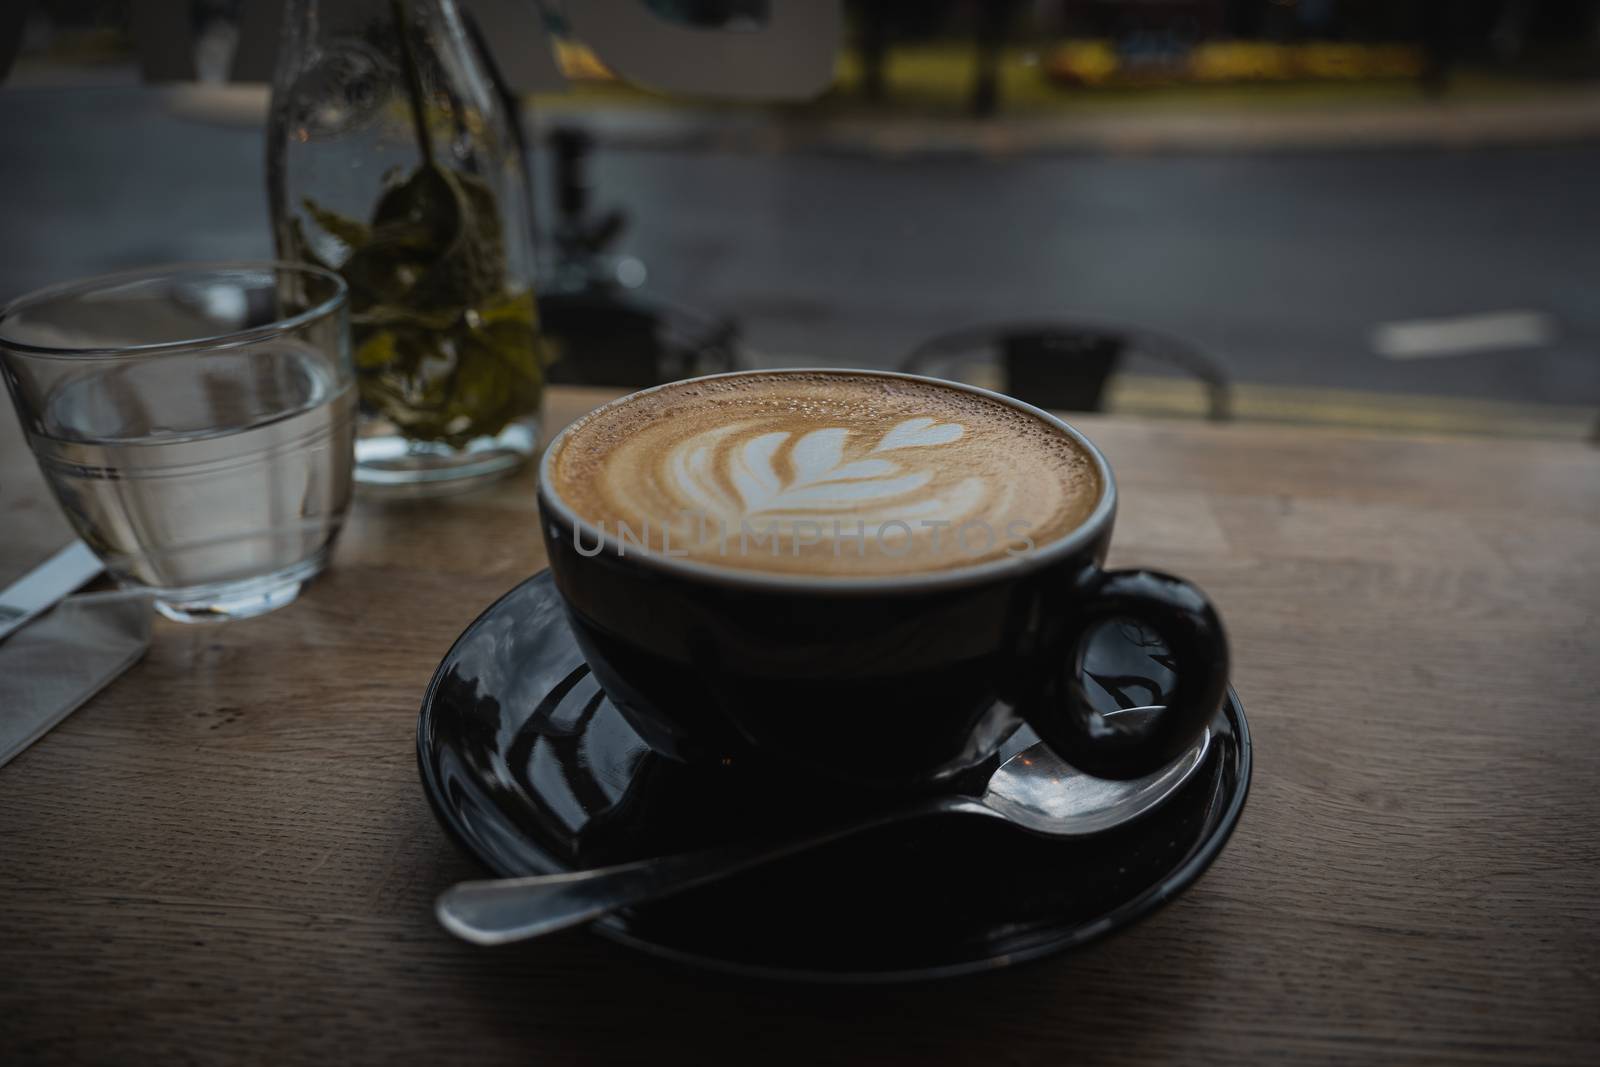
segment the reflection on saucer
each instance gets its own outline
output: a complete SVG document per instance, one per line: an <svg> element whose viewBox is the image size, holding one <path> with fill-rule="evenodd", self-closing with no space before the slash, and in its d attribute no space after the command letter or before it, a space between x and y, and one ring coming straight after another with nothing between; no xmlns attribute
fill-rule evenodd
<svg viewBox="0 0 1600 1067"><path fill-rule="evenodd" d="M1215 721L1207 763L1167 805L1132 825L1084 840L1046 840L991 821L948 816L918 820L862 834L596 923L598 932L649 951L718 968L783 977L851 981L933 977L994 968L1083 944L1146 915L1194 881L1220 852L1242 810L1250 774L1250 747L1243 711L1233 692ZM652 754L595 683L574 644L547 571L520 584L473 623L440 665L424 702L418 733L422 782L444 827L472 854L499 875L546 873L704 847L757 834L786 833L841 817L811 790L695 770ZM1084 658L1089 692L1101 711L1163 703L1173 678L1159 639L1134 624L1103 625ZM1025 728L1006 743L1001 759L1036 740Z"/></svg>

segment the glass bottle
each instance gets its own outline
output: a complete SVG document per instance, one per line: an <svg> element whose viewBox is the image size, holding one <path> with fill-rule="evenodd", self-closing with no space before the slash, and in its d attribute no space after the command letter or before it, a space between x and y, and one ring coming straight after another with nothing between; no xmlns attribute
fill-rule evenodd
<svg viewBox="0 0 1600 1067"><path fill-rule="evenodd" d="M458 487L512 472L537 448L545 353L536 314L530 198L517 121L487 59L465 26L454 0L288 0L279 48L268 127L267 179L278 256L336 269L350 286L352 342L363 413L356 449L356 481L415 493Z"/></svg>

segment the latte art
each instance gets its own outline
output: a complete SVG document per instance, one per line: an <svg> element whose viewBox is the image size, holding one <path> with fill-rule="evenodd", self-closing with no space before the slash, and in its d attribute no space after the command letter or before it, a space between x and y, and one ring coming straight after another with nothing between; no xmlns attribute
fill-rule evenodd
<svg viewBox="0 0 1600 1067"><path fill-rule="evenodd" d="M565 438L551 464L552 488L585 520L622 544L732 567L785 573L870 576L950 569L1023 552L1071 531L1087 517L1101 494L1095 466L1072 439L1038 418L989 398L925 382L847 373L794 372L737 376L683 383L638 395L587 417Z"/></svg>
<svg viewBox="0 0 1600 1067"><path fill-rule="evenodd" d="M920 416L893 427L861 459L847 456L850 431L842 426L812 430L793 440L790 431L759 432L759 426L741 423L704 431L673 447L664 468L666 488L683 506L736 530L746 520L762 516L785 521L808 520L830 526L835 522L864 525L874 535L885 521L917 519L957 523L975 515L988 495L981 479L970 477L945 488L935 486L936 457L926 457L921 468L880 455L894 450L930 448L957 440L964 432L962 425Z"/></svg>

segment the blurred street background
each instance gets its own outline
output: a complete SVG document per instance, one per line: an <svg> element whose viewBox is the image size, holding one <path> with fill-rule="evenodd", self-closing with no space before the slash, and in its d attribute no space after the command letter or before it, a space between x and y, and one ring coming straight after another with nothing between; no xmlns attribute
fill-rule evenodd
<svg viewBox="0 0 1600 1067"><path fill-rule="evenodd" d="M1486 0L1459 4L1276 0L1211 2L997 2L849 3L835 86L813 103L760 106L664 98L621 83L547 12L569 88L523 100L540 201L540 251L550 290L587 286L659 298L735 328L745 364L896 366L929 337L981 324L1076 321L1148 328L1203 350L1232 386L1237 417L1575 438L1591 432L1600 408L1600 7L1592 0ZM262 257L272 252L263 182L265 87L226 83L238 22L227 0L200 5L195 83L144 85L119 4L92 0L41 0L29 9L11 73L0 91L0 300L73 276L168 260ZM1117 366L1102 406L1176 416L1200 412L1204 393L1166 364L1132 355ZM761 19L762 0L658 2L658 14L697 26Z"/></svg>

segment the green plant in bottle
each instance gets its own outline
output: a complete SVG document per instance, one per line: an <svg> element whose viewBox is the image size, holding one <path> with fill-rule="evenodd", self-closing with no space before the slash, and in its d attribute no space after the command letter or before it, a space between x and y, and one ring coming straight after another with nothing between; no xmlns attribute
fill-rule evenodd
<svg viewBox="0 0 1600 1067"><path fill-rule="evenodd" d="M430 127L430 111L441 124L446 117L430 104L405 0L387 0L392 38L397 44L404 103L420 162L411 169L390 165L365 219L327 208L312 190L302 190L277 232L289 256L336 269L350 287L350 324L358 384L365 409L390 422L406 440L456 447L501 433L514 420L539 410L546 353L530 284L507 266L507 225L494 186L438 150L437 143L451 132Z"/></svg>

